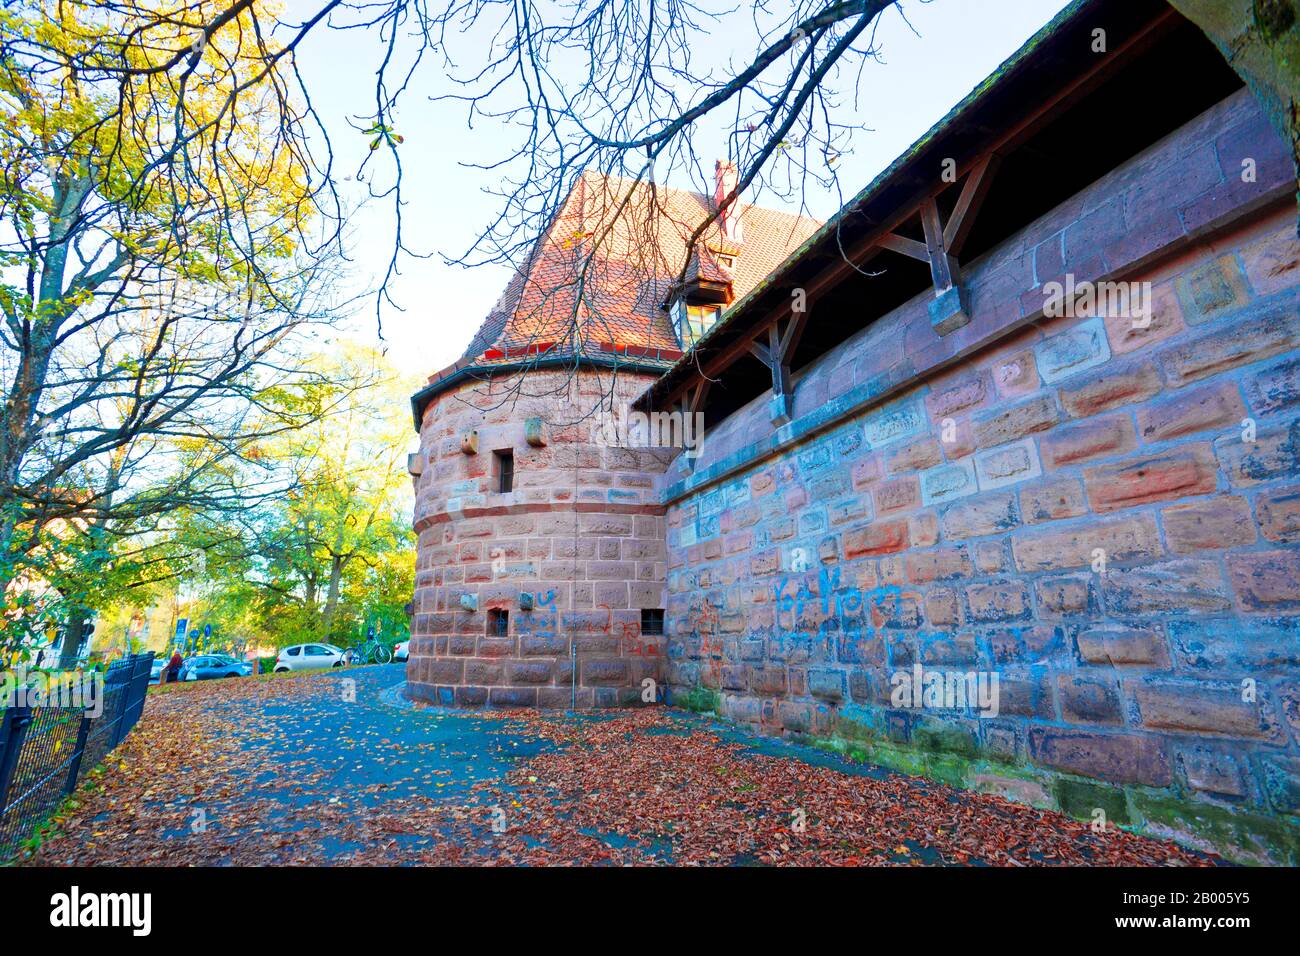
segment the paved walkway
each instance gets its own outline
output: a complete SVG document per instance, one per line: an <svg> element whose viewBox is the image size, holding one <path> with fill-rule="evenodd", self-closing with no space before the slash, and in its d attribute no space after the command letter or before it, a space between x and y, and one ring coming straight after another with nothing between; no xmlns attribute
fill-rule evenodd
<svg viewBox="0 0 1300 956"><path fill-rule="evenodd" d="M578 716L525 712L469 713L412 705L401 698L402 664L282 678L203 682L151 692L143 720L32 859L40 864L624 864L1194 864L1208 861L1190 851L1116 830L1101 835L1067 817L854 763L815 750L751 737L694 715L662 708Z"/></svg>

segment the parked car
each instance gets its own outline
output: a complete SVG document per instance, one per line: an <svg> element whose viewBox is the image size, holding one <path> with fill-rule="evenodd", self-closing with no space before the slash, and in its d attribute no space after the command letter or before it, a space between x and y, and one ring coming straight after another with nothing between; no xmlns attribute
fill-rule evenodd
<svg viewBox="0 0 1300 956"><path fill-rule="evenodd" d="M252 664L224 655L199 655L186 659L182 664L179 675L179 680L200 680L230 677L249 676L254 672Z"/></svg>
<svg viewBox="0 0 1300 956"><path fill-rule="evenodd" d="M404 662L408 660L409 644L409 639L401 642L394 645L393 652L393 657L394 661L402 661Z"/></svg>
<svg viewBox="0 0 1300 956"><path fill-rule="evenodd" d="M159 684L161 679L161 675L168 662L168 658L165 658L156 656L153 661L151 667L150 684Z"/></svg>
<svg viewBox="0 0 1300 956"><path fill-rule="evenodd" d="M281 672L343 666L346 652L337 646L319 643L302 644L284 648L279 654L274 667L274 672Z"/></svg>

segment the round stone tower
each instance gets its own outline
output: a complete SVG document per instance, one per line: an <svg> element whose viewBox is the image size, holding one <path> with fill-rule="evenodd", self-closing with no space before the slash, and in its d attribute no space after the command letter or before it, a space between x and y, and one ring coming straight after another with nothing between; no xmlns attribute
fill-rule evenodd
<svg viewBox="0 0 1300 956"><path fill-rule="evenodd" d="M663 635L667 563L664 509L658 480L683 445L698 447L699 421L640 421L628 408L721 314L723 308L767 275L817 224L749 205L743 242L739 214L721 202L734 190L735 167L719 162L714 197L584 174L457 364L434 375L412 401L421 449L411 457L418 550L407 685L410 696L445 705L586 708L662 701L666 641ZM717 214L717 221L686 255L695 228Z"/></svg>
<svg viewBox="0 0 1300 956"><path fill-rule="evenodd" d="M666 567L663 508L656 501L654 481L673 453L606 444L601 409L630 402L653 381L654 375L564 363L486 377L481 369L441 390L422 410L420 452L415 460L417 560L414 616L407 674L410 695L439 704L592 708L653 701L662 684L664 586Z"/></svg>

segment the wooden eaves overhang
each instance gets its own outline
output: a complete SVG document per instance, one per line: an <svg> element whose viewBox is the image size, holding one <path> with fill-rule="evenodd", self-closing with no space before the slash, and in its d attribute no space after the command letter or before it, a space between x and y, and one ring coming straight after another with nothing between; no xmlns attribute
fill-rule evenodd
<svg viewBox="0 0 1300 956"><path fill-rule="evenodd" d="M776 425L788 424L792 409L792 357L822 294L864 269L877 254L889 250L927 263L936 295L930 306L931 323L941 337L969 323L968 304L961 276L961 250L1003 156L1010 154L1053 116L1087 95L1176 22L1179 16L1166 3L1155 0L1075 0L843 208L739 303L635 402L642 411L677 409L689 414L702 410L710 387L732 364L751 356L768 366L772 381L771 416ZM1099 25L1106 30L1107 53L1098 56L1090 41ZM949 189L960 190L945 222L938 200ZM899 231L919 220L924 241L910 238Z"/></svg>

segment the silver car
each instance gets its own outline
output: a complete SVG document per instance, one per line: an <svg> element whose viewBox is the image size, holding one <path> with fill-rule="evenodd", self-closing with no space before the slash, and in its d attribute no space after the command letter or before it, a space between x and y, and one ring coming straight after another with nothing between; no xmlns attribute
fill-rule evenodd
<svg viewBox="0 0 1300 956"><path fill-rule="evenodd" d="M310 643L287 647L281 650L274 667L275 672L306 670L343 666L346 651L336 646L322 643Z"/></svg>

